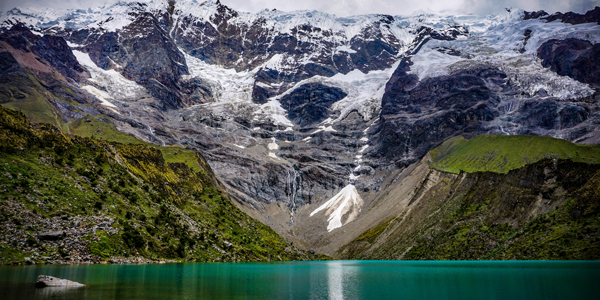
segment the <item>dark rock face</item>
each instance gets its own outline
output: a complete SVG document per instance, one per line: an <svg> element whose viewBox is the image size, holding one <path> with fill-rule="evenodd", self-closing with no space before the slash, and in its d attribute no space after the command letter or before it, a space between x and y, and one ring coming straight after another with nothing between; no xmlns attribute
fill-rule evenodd
<svg viewBox="0 0 600 300"><path fill-rule="evenodd" d="M12 73L21 69L20 65L18 63L15 59L10 52L6 51L4 52L0 52L0 71L2 75L4 75Z"/></svg>
<svg viewBox="0 0 600 300"><path fill-rule="evenodd" d="M584 14L581 14L573 12L561 13L559 12L544 18L547 22L551 22L560 19L564 23L569 23L574 25L584 23L596 23L600 24L600 7L596 6L595 9L589 11Z"/></svg>
<svg viewBox="0 0 600 300"><path fill-rule="evenodd" d="M524 11L524 13L523 20L538 19L545 16L548 16L548 13L542 10L538 11L531 11L533 12Z"/></svg>
<svg viewBox="0 0 600 300"><path fill-rule="evenodd" d="M560 20L564 23L569 23L574 25L578 24L587 23L596 23L600 24L600 7L596 6L594 9L589 11L584 14L581 14L573 12L562 13L560 12L550 15L546 12L542 10L538 11L529 12L525 11L523 19L525 20L534 19L542 19L551 22L556 20Z"/></svg>
<svg viewBox="0 0 600 300"><path fill-rule="evenodd" d="M100 67L104 69L115 69L121 71L126 78L133 80L139 84L148 88L153 96L163 101L165 108L180 108L199 103L212 102L212 93L206 84L194 81L182 82L181 75L187 75L188 71L184 56L177 47L154 15L146 12L137 15L135 21L119 31L104 33L91 42L92 37L88 37L89 44L84 47L84 51L88 52L92 60Z"/></svg>
<svg viewBox="0 0 600 300"><path fill-rule="evenodd" d="M533 100L525 102L520 111L521 115L519 117L521 123L531 128L556 129L560 128L560 121L558 112L559 108L557 103L549 100L540 102Z"/></svg>
<svg viewBox="0 0 600 300"><path fill-rule="evenodd" d="M20 24L18 24L0 35L0 41L5 41L14 48L26 52L31 52L46 62L53 67L65 77L78 81L89 76L84 68L80 65L64 38L56 36L46 35L40 37L34 34L27 28Z"/></svg>
<svg viewBox="0 0 600 300"><path fill-rule="evenodd" d="M287 71L275 70L267 68L262 68L255 76L255 87L253 90L252 98L254 102L260 104L265 103L268 98L281 93L292 87L296 82L316 76L332 77L338 72L329 66L325 66L313 63L308 63L298 66L296 69Z"/></svg>
<svg viewBox="0 0 600 300"><path fill-rule="evenodd" d="M66 77L74 79L79 79L81 73L85 72L85 70L79 63L64 39L64 38L55 36L43 35L35 44L31 46L31 50L46 61L51 63L58 71Z"/></svg>
<svg viewBox="0 0 600 300"><path fill-rule="evenodd" d="M543 67L548 67L560 75L567 76L584 83L588 83L600 88L600 44L592 44L587 41L570 38L571 39L559 40L553 39L543 43L537 51L537 55L542 61Z"/></svg>
<svg viewBox="0 0 600 300"><path fill-rule="evenodd" d="M326 86L320 83L310 83L301 86L290 93L284 96L279 100L283 108L287 110L289 119L301 126L316 124L326 119L329 115L329 109L332 104L344 98L347 94L338 88Z"/></svg>
<svg viewBox="0 0 600 300"><path fill-rule="evenodd" d="M409 59L404 59L395 72L386 86L386 92L383 97L380 121L376 133L377 149L370 154L376 157L383 157L387 160L401 159L403 165L423 156L439 142L455 135L481 131L480 121L490 121L499 115L498 111L494 108L498 101L496 93L492 88L501 90L507 88L504 82L506 75L501 70L492 68L485 68L470 70L462 70L451 75L433 78L428 78L420 82L416 76L406 72L409 68L410 63Z"/></svg>
<svg viewBox="0 0 600 300"><path fill-rule="evenodd" d="M252 100L254 103L263 104L267 102L268 98L275 96L276 94L272 89L261 85L255 82L252 92Z"/></svg>
<svg viewBox="0 0 600 300"><path fill-rule="evenodd" d="M19 99L25 98L28 92L30 86L34 85L25 70L20 65L10 52L6 51L4 52L0 52L0 103L7 103L12 101L12 98ZM11 86L16 82L22 83L16 86Z"/></svg>
<svg viewBox="0 0 600 300"><path fill-rule="evenodd" d="M417 35L408 48L407 54L413 55L418 53L422 46L426 44L430 39L439 40L447 40L445 41L455 40L459 36L467 36L469 33L467 29L461 26L457 25L455 26L451 26L442 30L437 30L433 28L422 26L414 32Z"/></svg>
<svg viewBox="0 0 600 300"><path fill-rule="evenodd" d="M30 52L29 47L35 43L40 37L34 34L26 27L22 24L16 24L10 28L10 30L3 32L0 36L0 40L6 42L10 45L16 49L26 52Z"/></svg>
<svg viewBox="0 0 600 300"><path fill-rule="evenodd" d="M570 128L575 126L585 121L589 118L590 114L590 108L586 105L580 104L578 105L567 105L559 112L561 128Z"/></svg>
<svg viewBox="0 0 600 300"><path fill-rule="evenodd" d="M189 95L186 100L185 103L186 106L195 105L209 102L213 101L213 92L210 86L199 78L196 77L188 80L182 80L180 83L182 93Z"/></svg>

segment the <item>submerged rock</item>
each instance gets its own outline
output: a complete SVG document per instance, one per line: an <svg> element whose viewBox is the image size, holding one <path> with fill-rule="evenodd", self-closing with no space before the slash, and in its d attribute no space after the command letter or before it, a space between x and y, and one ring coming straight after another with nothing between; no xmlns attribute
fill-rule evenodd
<svg viewBox="0 0 600 300"><path fill-rule="evenodd" d="M68 280L46 275L39 275L37 280L36 283L36 287L40 288L47 287L79 287L84 286L86 285L80 283Z"/></svg>

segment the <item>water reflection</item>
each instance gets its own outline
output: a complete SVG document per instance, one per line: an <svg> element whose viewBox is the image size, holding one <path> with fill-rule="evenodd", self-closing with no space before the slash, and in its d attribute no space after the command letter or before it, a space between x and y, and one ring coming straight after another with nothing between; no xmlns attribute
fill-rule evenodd
<svg viewBox="0 0 600 300"><path fill-rule="evenodd" d="M35 298L38 299L62 298L67 298L69 297L69 293L71 293L75 292L84 288L85 287L45 287L43 288L36 288L35 291Z"/></svg>
<svg viewBox="0 0 600 300"><path fill-rule="evenodd" d="M328 285L329 299L334 300L344 300L343 287L343 270L341 264L335 264L328 267Z"/></svg>

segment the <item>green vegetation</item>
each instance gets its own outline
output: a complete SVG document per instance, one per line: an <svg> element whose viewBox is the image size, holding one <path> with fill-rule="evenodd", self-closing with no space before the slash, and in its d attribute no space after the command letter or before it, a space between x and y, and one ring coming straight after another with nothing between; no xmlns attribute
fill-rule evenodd
<svg viewBox="0 0 600 300"><path fill-rule="evenodd" d="M359 259L458 260L490 259L495 260L520 259L590 260L600 259L600 165L579 163L568 160L543 159L537 162L504 174L488 172L464 173L460 175L432 171L428 179L430 188L415 196L422 200L413 204L410 210L390 221L383 222L339 250L344 258Z"/></svg>
<svg viewBox="0 0 600 300"><path fill-rule="evenodd" d="M460 136L449 140L430 152L432 157L432 167L438 170L457 174L462 171L470 173L487 171L505 174L510 171L539 161L545 158L571 159L572 161L596 164L600 163L600 146L574 144L565 140L538 136L505 136L481 135L468 140Z"/></svg>
<svg viewBox="0 0 600 300"><path fill-rule="evenodd" d="M559 206L555 209L537 216L534 211L538 199L531 190L522 186L507 187L507 182L497 182L497 176L482 174L477 185L473 186L461 200L459 208L442 217L439 228L429 231L430 239L421 237L416 241L416 245L406 254L405 259L490 259L494 260L517 259L540 259L581 260L600 259L600 206L600 168L596 167L590 170L580 170L581 166L574 165L569 162L562 162L565 168L573 167L572 173L582 173L589 172L589 180L581 186L577 186L568 192L565 203L562 197L548 196L546 201ZM492 188L485 186L491 182L496 182L501 186ZM573 181L568 185L577 185Z"/></svg>
<svg viewBox="0 0 600 300"><path fill-rule="evenodd" d="M0 210L0 242L1 262L22 261L26 256L67 258L78 255L76 249L58 246L53 242L38 241L37 232L50 229L46 224L55 224L58 228L67 229L77 226L91 228L107 220L114 220L100 230L86 231L77 243L85 245L84 252L105 260L115 257L139 256L154 260L167 258L184 261L232 261L301 260L318 257L308 255L288 244L270 228L251 218L235 207L219 186L206 161L196 152L173 147L161 148L139 143L125 144L65 134L53 126L46 124L30 124L22 113L0 107Z"/></svg>
<svg viewBox="0 0 600 300"><path fill-rule="evenodd" d="M378 225L372 228L364 233L355 240L357 241L366 241L370 243L373 243L379 236L389 224L393 219L394 218L389 218L389 219L381 221Z"/></svg>
<svg viewBox="0 0 600 300"><path fill-rule="evenodd" d="M24 112L27 118L36 122L52 124L60 128L65 129L65 123L57 117L52 106L47 102L48 94L39 81L35 79L32 75L21 72L4 78L0 84L0 104L5 107Z"/></svg>
<svg viewBox="0 0 600 300"><path fill-rule="evenodd" d="M101 121L92 116L89 116L75 120L69 124L70 132L71 134L83 137L88 137L100 140L103 140L111 142L116 142L124 144L142 144L151 145L149 144L137 139L134 137L121 132L116 129L115 125L106 120L107 121Z"/></svg>
<svg viewBox="0 0 600 300"><path fill-rule="evenodd" d="M89 116L76 120L69 124L70 132L75 135L113 142L117 142L123 144L136 144L147 145L159 149L162 153L165 160L169 163L184 163L195 172L199 172L203 170L203 167L198 164L198 154L196 151L184 149L180 147L161 147L139 140L132 136L117 130L116 126L108 121L101 121L92 116Z"/></svg>

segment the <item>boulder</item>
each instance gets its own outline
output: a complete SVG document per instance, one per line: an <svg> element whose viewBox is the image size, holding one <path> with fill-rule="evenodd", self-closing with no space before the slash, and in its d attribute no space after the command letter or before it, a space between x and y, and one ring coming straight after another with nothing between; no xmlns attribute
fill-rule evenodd
<svg viewBox="0 0 600 300"><path fill-rule="evenodd" d="M51 231L47 232L42 232L38 233L38 239L41 240L59 240L65 237L66 235L67 234L63 231Z"/></svg>
<svg viewBox="0 0 600 300"><path fill-rule="evenodd" d="M36 287L40 288L47 287L79 287L84 286L86 285L80 283L68 280L46 275L39 275L37 280L36 283Z"/></svg>

